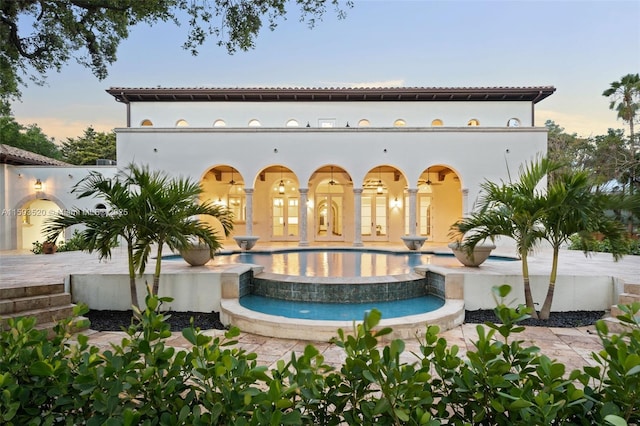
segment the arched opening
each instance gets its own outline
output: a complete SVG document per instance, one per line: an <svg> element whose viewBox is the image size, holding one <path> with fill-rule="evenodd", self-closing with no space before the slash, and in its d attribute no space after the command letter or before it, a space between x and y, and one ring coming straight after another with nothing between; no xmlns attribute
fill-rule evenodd
<svg viewBox="0 0 640 426"><path fill-rule="evenodd" d="M19 249L31 250L33 247L33 243L37 242L41 243L45 241L44 230L46 221L62 209L56 202L46 199L35 199L26 202L19 210L21 214L17 216L18 222L18 227L21 231L21 237L19 243ZM65 240L62 233L55 242L58 244Z"/></svg>
<svg viewBox="0 0 640 426"><path fill-rule="evenodd" d="M406 180L402 174L397 168L386 165L381 165L371 169L365 177L362 187L361 204L360 231L363 241L388 241L392 239L399 239L403 232L403 224L404 220L403 211L403 196L406 185Z"/></svg>
<svg viewBox="0 0 640 426"><path fill-rule="evenodd" d="M309 186L315 190L312 196L314 209L313 210L314 237L316 241L344 241L346 232L345 225L345 212L347 203L353 198L351 197L353 185L350 177L346 171L340 167L335 165L328 165L316 170L311 177Z"/></svg>
<svg viewBox="0 0 640 426"><path fill-rule="evenodd" d="M264 178L268 186L269 201L270 209L270 235L272 240L279 241L298 241L300 234L300 197L298 181L296 177L291 170L284 166L276 165L264 169L261 174Z"/></svg>
<svg viewBox="0 0 640 426"><path fill-rule="evenodd" d="M144 127L147 126L153 126L153 125L152 121L148 119L143 119L140 125Z"/></svg>
<svg viewBox="0 0 640 426"><path fill-rule="evenodd" d="M217 205L228 207L233 214L234 218L234 234L243 235L243 228L245 224L246 216L246 198L244 190L244 180L238 171L233 167L225 165L219 165L209 169L203 176L201 180L201 185L203 189L201 200ZM212 218L202 218L216 230L217 236L224 239L224 233L221 226L218 221Z"/></svg>
<svg viewBox="0 0 640 426"><path fill-rule="evenodd" d="M432 165L424 169L417 182L416 207L416 235L427 237L429 241L440 242L447 242L449 238L449 230L451 225L462 216L462 195L460 179L455 171L445 165Z"/></svg>

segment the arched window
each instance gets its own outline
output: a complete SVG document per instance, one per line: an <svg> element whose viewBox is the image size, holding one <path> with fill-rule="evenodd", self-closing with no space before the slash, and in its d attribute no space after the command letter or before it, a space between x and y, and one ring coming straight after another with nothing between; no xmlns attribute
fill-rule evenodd
<svg viewBox="0 0 640 426"><path fill-rule="evenodd" d="M214 121L213 126L216 127L224 127L226 126L226 122L225 121L221 119L218 119Z"/></svg>
<svg viewBox="0 0 640 426"><path fill-rule="evenodd" d="M398 119L394 121L394 126L399 127L406 126L406 121L402 119Z"/></svg>
<svg viewBox="0 0 640 426"><path fill-rule="evenodd" d="M507 126L510 127L519 127L521 124L520 120L517 118L510 118L507 123Z"/></svg>
<svg viewBox="0 0 640 426"><path fill-rule="evenodd" d="M256 119L253 119L249 121L248 124L249 127L257 127L261 126L260 121Z"/></svg>
<svg viewBox="0 0 640 426"><path fill-rule="evenodd" d="M153 124L150 119L145 119L141 122L141 126L153 126Z"/></svg>
<svg viewBox="0 0 640 426"><path fill-rule="evenodd" d="M286 127L299 127L299 125L298 121L294 119L291 119L286 122Z"/></svg>
<svg viewBox="0 0 640 426"><path fill-rule="evenodd" d="M370 126L370 121L367 119L361 119L360 121L359 119L358 126L361 127L366 127Z"/></svg>
<svg viewBox="0 0 640 426"><path fill-rule="evenodd" d="M431 126L436 127L443 126L443 121L440 119L435 119L431 121Z"/></svg>
<svg viewBox="0 0 640 426"><path fill-rule="evenodd" d="M469 120L467 124L469 126L478 126L480 125L479 120L478 120L474 118L474 119Z"/></svg>
<svg viewBox="0 0 640 426"><path fill-rule="evenodd" d="M188 122L183 119L181 119L176 122L176 127L185 127L189 126Z"/></svg>

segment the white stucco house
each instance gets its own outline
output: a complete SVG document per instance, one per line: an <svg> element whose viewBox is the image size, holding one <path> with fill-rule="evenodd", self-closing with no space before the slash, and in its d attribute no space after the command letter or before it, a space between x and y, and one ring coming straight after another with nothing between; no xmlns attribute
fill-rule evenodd
<svg viewBox="0 0 640 426"><path fill-rule="evenodd" d="M261 242L294 242L301 246L326 242L358 246L373 242L399 242L404 235L422 236L435 243L448 243L450 225L472 210L483 180L507 180L516 173L520 165L547 151L547 130L535 122L535 105L555 92L555 87L439 88L111 88L106 91L125 106L127 127L116 129L118 166L123 167L133 162L200 181L207 200L229 206L236 216L234 236L257 236ZM83 206L70 193L70 187L87 174L88 169L63 165L21 165L2 161L2 235L0 249L29 249L39 225L14 214L20 209L40 207L35 203L46 200L62 210L76 206L93 209L98 200ZM116 166L100 166L105 174L116 173ZM37 179L42 185L38 191L35 186Z"/></svg>

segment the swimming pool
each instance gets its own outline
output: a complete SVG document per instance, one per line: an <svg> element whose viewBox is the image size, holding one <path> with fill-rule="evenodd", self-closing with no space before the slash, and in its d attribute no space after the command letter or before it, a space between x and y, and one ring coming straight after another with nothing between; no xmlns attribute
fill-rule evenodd
<svg viewBox="0 0 640 426"><path fill-rule="evenodd" d="M259 265L264 267L264 271L276 274L300 276L305 277L372 277L398 275L410 273L415 266L426 264L448 264L455 265L456 261L452 254L442 254L411 252L407 253L375 250L353 249L326 249L319 249L291 250L267 252L246 252L227 254L217 254L210 265L225 265L241 263Z"/></svg>
<svg viewBox="0 0 640 426"><path fill-rule="evenodd" d="M252 294L240 298L240 305L248 309L270 315L276 315L291 318L318 320L347 321L361 320L366 312L376 309L382 313L382 317L387 319L419 314L436 310L444 305L444 300L436 296L428 295L402 300L384 301L360 303L342 303L306 302L276 299Z"/></svg>

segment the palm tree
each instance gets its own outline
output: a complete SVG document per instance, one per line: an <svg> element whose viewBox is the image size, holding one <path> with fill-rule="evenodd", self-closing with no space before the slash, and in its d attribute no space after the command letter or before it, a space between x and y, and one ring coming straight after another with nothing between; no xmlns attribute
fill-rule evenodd
<svg viewBox="0 0 640 426"><path fill-rule="evenodd" d="M213 229L199 218L203 216L210 216L219 220L227 237L233 228L233 214L225 207L212 204L208 202L200 203L199 198L203 192L201 186L185 178L170 178L162 173L149 171L147 167L132 166L127 169L127 184L138 191L144 218L136 243L134 260L140 274L144 272L153 245L156 246L156 261L153 280L152 294L158 294L163 251L165 245L173 251L179 252L191 246L195 240L208 246L212 254L221 247L220 243Z"/></svg>
<svg viewBox="0 0 640 426"><path fill-rule="evenodd" d="M531 317L538 318L531 291L528 263L528 255L543 237L542 231L539 225L544 209L543 195L540 193L544 177L561 166L557 163L544 158L538 161L531 162L520 169L519 180L514 183L506 183L498 184L487 181L481 185L481 194L476 211L472 215L457 222L452 227L453 233L463 237L463 247L470 251L479 243L487 239L493 239L498 236L511 238L515 241L517 251L522 263L522 270L525 302L530 311Z"/></svg>
<svg viewBox="0 0 640 426"><path fill-rule="evenodd" d="M544 230L543 238L549 242L553 251L552 266L547 294L540 313L540 319L549 319L557 278L559 250L562 244L568 241L572 235L577 234L580 238L581 244L585 253L589 252L589 242L593 240L595 233L599 233L609 240L614 259L618 261L624 251L626 242L624 224L608 216L606 212L611 206L611 197L607 194L598 191L591 181L588 171L571 171L563 174L548 188L545 203L545 212L541 219Z"/></svg>
<svg viewBox="0 0 640 426"><path fill-rule="evenodd" d="M91 197L99 198L108 205L107 216L76 209L68 213L61 213L49 220L45 228L47 241L55 238L69 226L84 225L85 229L81 232L85 249L90 252L97 251L101 259L111 257L111 248L115 246L119 237L123 238L127 245L131 300L133 306L138 307L136 283L136 272L143 276L153 244L157 244L153 291L157 295L161 267L162 251L165 244L174 250L184 249L195 239L209 246L212 253L221 247L219 241L213 230L196 216L207 215L219 219L227 236L233 228L233 217L228 208L197 202L202 190L199 185L183 178L170 179L167 175L157 171L151 171L145 166L137 166L132 164L112 178L106 178L94 171L74 187L72 191L79 193L78 198Z"/></svg>
<svg viewBox="0 0 640 426"><path fill-rule="evenodd" d="M107 205L107 214L103 215L79 209L75 209L66 213L60 213L47 221L44 229L46 240L55 240L59 234L69 227L76 225L84 225L84 229L81 233L84 249L90 253L97 251L100 259L111 258L111 249L117 245L120 236L126 243L131 302L133 306L138 306L138 300L136 284L136 269L134 261L134 248L141 227L140 218L142 213L140 209L141 203L138 197L132 193L129 187L119 175L114 178L106 178L100 173L92 171L88 176L76 184L72 189L72 193L78 193L77 198L96 197Z"/></svg>
<svg viewBox="0 0 640 426"><path fill-rule="evenodd" d="M630 140L633 148L635 143L634 134L634 122L640 109L640 76L637 72L636 74L628 74L622 77L619 81L615 81L611 83L610 88L603 92L603 96L609 97L613 97L610 103L610 109L617 111L618 118L620 118L628 123L630 128Z"/></svg>

